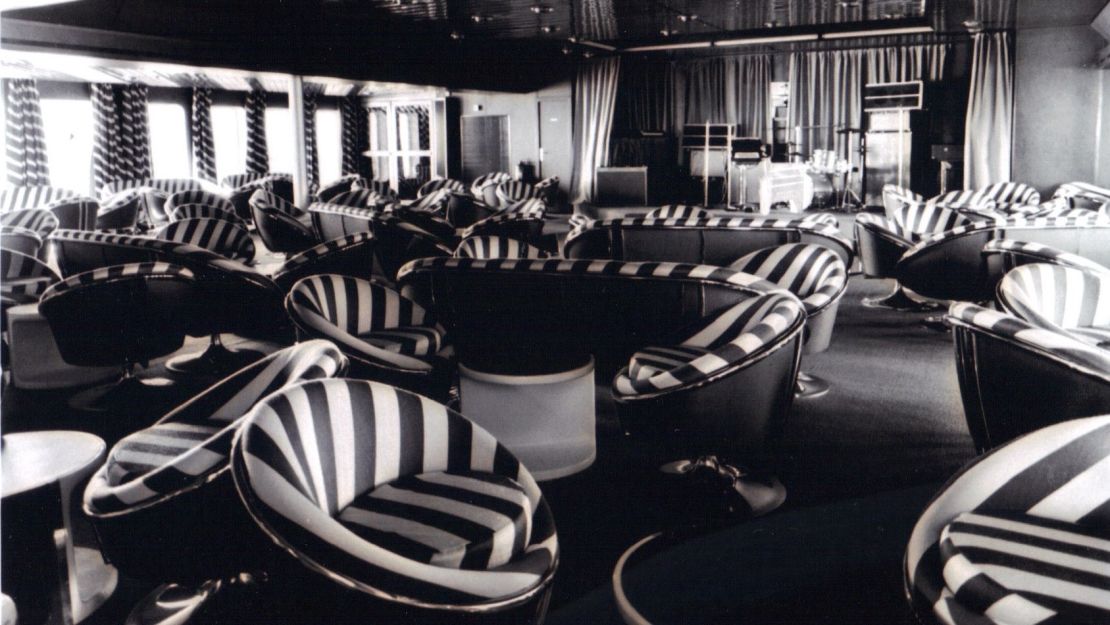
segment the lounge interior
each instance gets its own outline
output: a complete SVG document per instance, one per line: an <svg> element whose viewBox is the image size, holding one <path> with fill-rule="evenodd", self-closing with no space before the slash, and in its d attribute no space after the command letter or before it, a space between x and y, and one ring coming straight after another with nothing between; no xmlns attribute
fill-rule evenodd
<svg viewBox="0 0 1110 625"><path fill-rule="evenodd" d="M783 623L996 625L1110 623L1110 7L1105 0L307 0L262 4L240 0L10 0L0 11L0 91L7 161L0 185L0 302L2 306L0 624L421 623Z"/></svg>

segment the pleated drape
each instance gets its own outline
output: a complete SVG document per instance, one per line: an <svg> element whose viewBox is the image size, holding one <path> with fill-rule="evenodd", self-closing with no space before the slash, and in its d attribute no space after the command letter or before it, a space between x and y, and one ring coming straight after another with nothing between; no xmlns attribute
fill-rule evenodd
<svg viewBox="0 0 1110 625"><path fill-rule="evenodd" d="M90 88L94 117L93 161L93 184L98 188L111 181L121 179L142 179L151 177L150 139L147 117L148 88L143 85L128 85L92 84Z"/></svg>
<svg viewBox="0 0 1110 625"><path fill-rule="evenodd" d="M964 171L964 186L969 189L981 188L994 183L1011 181L1011 150L1013 119L1013 56L1012 41L1008 32L974 34L969 100L966 121Z"/></svg>
<svg viewBox="0 0 1110 625"><path fill-rule="evenodd" d="M246 136L246 157L245 166L248 173L265 174L269 172L269 164L265 122L266 102L265 92L259 89L253 89L247 93L245 100L246 120L247 131Z"/></svg>
<svg viewBox="0 0 1110 625"><path fill-rule="evenodd" d="M574 202L589 202L594 194L597 168L607 164L609 143L620 67L620 58L613 57L595 60L579 65L575 83L574 106L574 134L576 157L574 163L572 187Z"/></svg>
<svg viewBox="0 0 1110 625"><path fill-rule="evenodd" d="M4 89L6 96L5 120L6 134L6 161L7 179L11 184L19 186L45 186L50 184L49 173L39 93L36 82L30 79L4 80Z"/></svg>
<svg viewBox="0 0 1110 625"><path fill-rule="evenodd" d="M350 95L340 100L342 162L342 174L356 174L367 175L362 164L364 160L362 153L368 149L368 134L367 117L368 113L357 95Z"/></svg>
<svg viewBox="0 0 1110 625"><path fill-rule="evenodd" d="M685 104L683 115L684 123L723 123L736 124L738 136L758 137L766 141L770 141L771 109L770 104L771 60L767 55L750 55L697 60L684 64L681 70L685 73L684 92L681 96Z"/></svg>
<svg viewBox="0 0 1110 625"><path fill-rule="evenodd" d="M319 158L317 145L316 124L316 117L318 93L305 87L304 94L304 122L306 170L309 193L315 193L319 186Z"/></svg>
<svg viewBox="0 0 1110 625"><path fill-rule="evenodd" d="M211 113L212 99L212 90L205 88L195 87L193 91L191 117L193 171L195 176L204 180L215 181L216 177L216 170L214 142Z"/></svg>

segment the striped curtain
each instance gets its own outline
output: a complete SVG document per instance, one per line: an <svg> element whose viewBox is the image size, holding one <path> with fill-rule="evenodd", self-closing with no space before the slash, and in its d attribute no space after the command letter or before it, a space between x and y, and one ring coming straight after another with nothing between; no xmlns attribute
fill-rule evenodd
<svg viewBox="0 0 1110 625"><path fill-rule="evenodd" d="M148 89L144 85L133 85L92 84L90 89L94 115L93 184L98 188L113 180L124 179L141 179L151 177L150 139L147 118Z"/></svg>
<svg viewBox="0 0 1110 625"><path fill-rule="evenodd" d="M247 142L246 171L250 173L267 174L269 170L268 151L266 137L265 119L266 105L265 92L259 89L253 89L247 94L245 102L247 129Z"/></svg>
<svg viewBox="0 0 1110 625"><path fill-rule="evenodd" d="M191 118L193 170L195 176L204 180L215 181L216 175L214 143L211 113L212 99L212 90L205 88L195 87L193 92Z"/></svg>
<svg viewBox="0 0 1110 625"><path fill-rule="evenodd" d="M319 161L316 132L317 92L306 89L304 93L304 118L305 152L307 180L307 185L310 193L314 193L319 186Z"/></svg>
<svg viewBox="0 0 1110 625"><path fill-rule="evenodd" d="M4 89L6 96L6 157L8 181L17 186L46 186L50 184L42 118L37 83L33 80L4 80Z"/></svg>
<svg viewBox="0 0 1110 625"><path fill-rule="evenodd" d="M340 100L340 106L342 133L342 174L358 174L367 175L360 166L362 162L362 152L368 149L368 138L367 111L363 108L357 95L350 95Z"/></svg>

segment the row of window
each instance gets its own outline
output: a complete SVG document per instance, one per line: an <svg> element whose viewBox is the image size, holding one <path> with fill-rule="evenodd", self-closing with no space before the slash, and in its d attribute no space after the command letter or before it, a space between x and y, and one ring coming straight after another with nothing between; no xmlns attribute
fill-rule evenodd
<svg viewBox="0 0 1110 625"><path fill-rule="evenodd" d="M91 193L91 162L93 139L93 114L91 102L87 99L42 98L41 103L48 160L52 185ZM160 178L181 178L193 176L191 152L188 133L189 113L183 104L170 102L149 102L148 109L153 176ZM245 171L246 145L246 115L243 107L231 105L213 105L212 116L217 178ZM319 108L316 112L316 133L321 182L332 180L341 176L341 117L337 108ZM266 132L271 172L293 172L294 156L289 108L269 106L266 111Z"/></svg>

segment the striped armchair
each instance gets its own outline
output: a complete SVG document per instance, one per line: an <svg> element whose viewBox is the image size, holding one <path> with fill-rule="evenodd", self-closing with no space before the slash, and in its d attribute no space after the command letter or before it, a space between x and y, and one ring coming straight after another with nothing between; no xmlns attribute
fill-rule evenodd
<svg viewBox="0 0 1110 625"><path fill-rule="evenodd" d="M498 206L504 207L523 200L529 199L538 198L537 192L532 185L520 180L507 180L497 185L495 192L498 202Z"/></svg>
<svg viewBox="0 0 1110 625"><path fill-rule="evenodd" d="M530 472L488 432L438 402L379 383L350 380L319 380L304 383L271 396L252 409L232 451L232 473L249 513L275 544L285 562L273 570L273 577L286 579L289 587L307 588L296 600L314 602L311 610L325 621L346 620L353 600L360 602L355 609L389 622L485 622L542 623L559 553L553 517ZM325 432L312 424L331 423Z"/></svg>
<svg viewBox="0 0 1110 625"><path fill-rule="evenodd" d="M1026 184L1008 182L992 184L980 189L951 191L929 201L952 208L965 208L979 211L992 210L1006 215L1021 212L1020 207L1037 206L1040 202L1040 194L1036 189Z"/></svg>
<svg viewBox="0 0 1110 625"><path fill-rule="evenodd" d="M201 191L216 191L217 187L212 183L198 179L184 178L180 179L168 178L143 178L139 179L122 179L112 181L102 186L98 191L98 197L102 203L123 191L132 190L140 190L145 198L139 220L145 226L154 226L162 224L167 220L165 202L169 196L179 192L192 190Z"/></svg>
<svg viewBox="0 0 1110 625"><path fill-rule="evenodd" d="M397 192L391 187L388 181L360 179L353 181L351 187L351 191L364 190L371 191L375 193L389 201L393 201L397 200L398 196Z"/></svg>
<svg viewBox="0 0 1110 625"><path fill-rule="evenodd" d="M442 188L426 193L412 201L403 201L400 203L408 209L422 211L445 217L447 213L447 208L451 201L453 196L450 190L446 188Z"/></svg>
<svg viewBox="0 0 1110 625"><path fill-rule="evenodd" d="M0 226L7 226L25 229L33 232L44 241L59 227L59 218L49 209L32 208L14 210L0 215Z"/></svg>
<svg viewBox="0 0 1110 625"><path fill-rule="evenodd" d="M732 269L760 277L789 291L801 300L806 312L806 332L803 351L807 353L818 353L826 350L830 343L839 302L847 287L848 278L846 266L833 251L821 245L797 243L765 248L746 255L731 265ZM826 393L829 387L828 382L799 371L799 398L812 398Z"/></svg>
<svg viewBox="0 0 1110 625"><path fill-rule="evenodd" d="M1028 264L1010 271L1000 282L997 289L997 299L1002 310L1036 326L1064 334L1099 347L1110 349L1110 272L1090 272L1077 268L1046 264Z"/></svg>
<svg viewBox="0 0 1110 625"><path fill-rule="evenodd" d="M1094 272L1110 272L1110 268L1081 255L1064 251L1047 245L1011 239L994 239L986 243L982 252L987 268L989 285L997 285L1005 274L1016 267L1036 263L1044 263L1078 268Z"/></svg>
<svg viewBox="0 0 1110 625"><path fill-rule="evenodd" d="M385 198L376 191L368 188L361 188L359 189L344 191L333 195L327 202L332 204L360 208L377 208L385 203Z"/></svg>
<svg viewBox="0 0 1110 625"><path fill-rule="evenodd" d="M711 217L711 214L703 208L694 206L680 205L665 205L649 212L645 217L646 219L673 220L677 221L707 219Z"/></svg>
<svg viewBox="0 0 1110 625"><path fill-rule="evenodd" d="M228 219L194 218L174 221L158 230L155 236L160 239L180 243L185 243L208 250L225 257L246 264L252 263L255 255L255 246L248 232Z"/></svg>
<svg viewBox="0 0 1110 625"><path fill-rule="evenodd" d="M380 282L332 274L309 276L294 284L285 300L286 310L303 338L325 338L336 343L350 360L352 376L383 381L434 397L446 399L449 387L448 361L439 354L446 346L445 331L422 306Z"/></svg>
<svg viewBox="0 0 1110 625"><path fill-rule="evenodd" d="M50 211L58 219L58 228L62 229L83 230L94 230L99 208L99 203L91 198L81 197L74 197L59 200L43 206L44 210Z"/></svg>
<svg viewBox="0 0 1110 625"><path fill-rule="evenodd" d="M174 208L169 216L171 222L193 219L211 219L225 221L245 230L249 227L234 210L229 210L216 206L200 204L183 204Z"/></svg>
<svg viewBox="0 0 1110 625"><path fill-rule="evenodd" d="M82 196L78 192L62 188L47 186L13 186L0 191L0 213L6 213L13 210L37 208L43 208L58 201L74 199Z"/></svg>
<svg viewBox="0 0 1110 625"><path fill-rule="evenodd" d="M540 198L528 198L510 204L501 209L498 214L508 215L508 214L525 216L539 218L545 218L547 207Z"/></svg>
<svg viewBox="0 0 1110 625"><path fill-rule="evenodd" d="M357 232L342 237L327 241L288 259L274 275L274 282L284 291L289 291L296 282L308 276L323 274L335 274L367 279L373 275L385 277L376 253L376 241L371 232Z"/></svg>
<svg viewBox="0 0 1110 625"><path fill-rule="evenodd" d="M491 172L477 178L471 183L470 192L474 199L484 203L488 206L497 208L499 205L499 200L496 194L497 186L504 182L511 181L512 178L510 174L502 172Z"/></svg>
<svg viewBox="0 0 1110 625"><path fill-rule="evenodd" d="M294 203L294 192L291 174L273 173L268 174L248 173L228 176L222 180L222 185L228 189L228 198L235 208L236 213L242 218L249 222L252 218L249 201L255 192L261 189L274 195L290 205Z"/></svg>
<svg viewBox="0 0 1110 625"><path fill-rule="evenodd" d="M481 220L464 229L461 235L462 239L484 236L506 237L522 241L534 246L541 240L545 223L544 219L528 213L513 213L499 213Z"/></svg>
<svg viewBox="0 0 1110 625"><path fill-rule="evenodd" d="M1069 182L1061 185L1054 191L1053 199L1063 199L1068 206L1075 208L1100 209L1104 212L1110 209L1110 189L1097 186L1093 184L1084 182Z"/></svg>
<svg viewBox="0 0 1110 625"><path fill-rule="evenodd" d="M922 195L911 191L907 188L892 184L885 184L882 188L882 198L885 215L889 217L896 211L902 207L905 202L921 202L925 200Z"/></svg>
<svg viewBox="0 0 1110 625"><path fill-rule="evenodd" d="M315 245L317 241L312 230L301 222L300 218L303 213L292 204L274 194L263 189L258 189L250 196L249 205L252 219L261 240L269 251L280 254L299 253Z"/></svg>
<svg viewBox="0 0 1110 625"><path fill-rule="evenodd" d="M256 402L305 380L337 377L345 371L346 359L327 341L308 341L281 350L227 377L173 410L154 423L128 435L113 446L103 466L93 476L84 491L84 511L94 522L104 555L127 576L147 581L193 584L255 571L259 566L259 554L265 552L265 537L258 533L236 494L229 468L232 439ZM177 604L196 609L191 603L178 600ZM154 591L156 595L168 588L163 586Z"/></svg>
<svg viewBox="0 0 1110 625"><path fill-rule="evenodd" d="M38 302L41 295L52 285L60 280L56 273L45 263L34 256L26 254L5 247L0 249L0 296L16 304L21 304Z"/></svg>
<svg viewBox="0 0 1110 625"><path fill-rule="evenodd" d="M0 225L0 249L18 252L25 255L40 258L44 256L43 239L35 232L22 227L4 225Z"/></svg>
<svg viewBox="0 0 1110 625"><path fill-rule="evenodd" d="M417 197L420 198L433 192L445 189L450 193L466 193L466 186L460 181L448 178L435 178L423 184L418 190Z"/></svg>
<svg viewBox="0 0 1110 625"><path fill-rule="evenodd" d="M502 236L475 236L463 240L455 251L454 256L460 258L488 259L493 258L510 258L541 259L546 258L550 255L546 251L522 241Z"/></svg>
<svg viewBox="0 0 1110 625"><path fill-rule="evenodd" d="M1105 598L1110 580L1110 497L1104 469L1110 459L1110 417L1101 416L1063 422L1032 432L972 462L948 482L927 507L914 528L906 548L904 576L910 602L921 621L949 625L1033 623L1110 623L1110 605Z"/></svg>
<svg viewBox="0 0 1110 625"><path fill-rule="evenodd" d="M365 179L361 175L355 174L347 174L322 185L315 194L315 201L322 202L327 202L337 195L351 190L353 183L358 182L361 184L365 183Z"/></svg>
<svg viewBox="0 0 1110 625"><path fill-rule="evenodd" d="M225 195L206 190L187 190L173 193L166 200L164 208L166 214L171 215L180 207L188 205L196 205L210 207L234 214L236 209L232 203Z"/></svg>
<svg viewBox="0 0 1110 625"><path fill-rule="evenodd" d="M965 303L955 303L950 309L946 320L952 326L957 354L957 370L966 419L975 444L981 450L990 449L1015 437L1062 420L1110 412L1110 353L1072 335L1036 326L1010 314Z"/></svg>
<svg viewBox="0 0 1110 625"><path fill-rule="evenodd" d="M146 209L147 197L147 189L125 189L105 199L98 212L96 220L96 229L107 231L125 231L134 230L139 224L140 216Z"/></svg>

